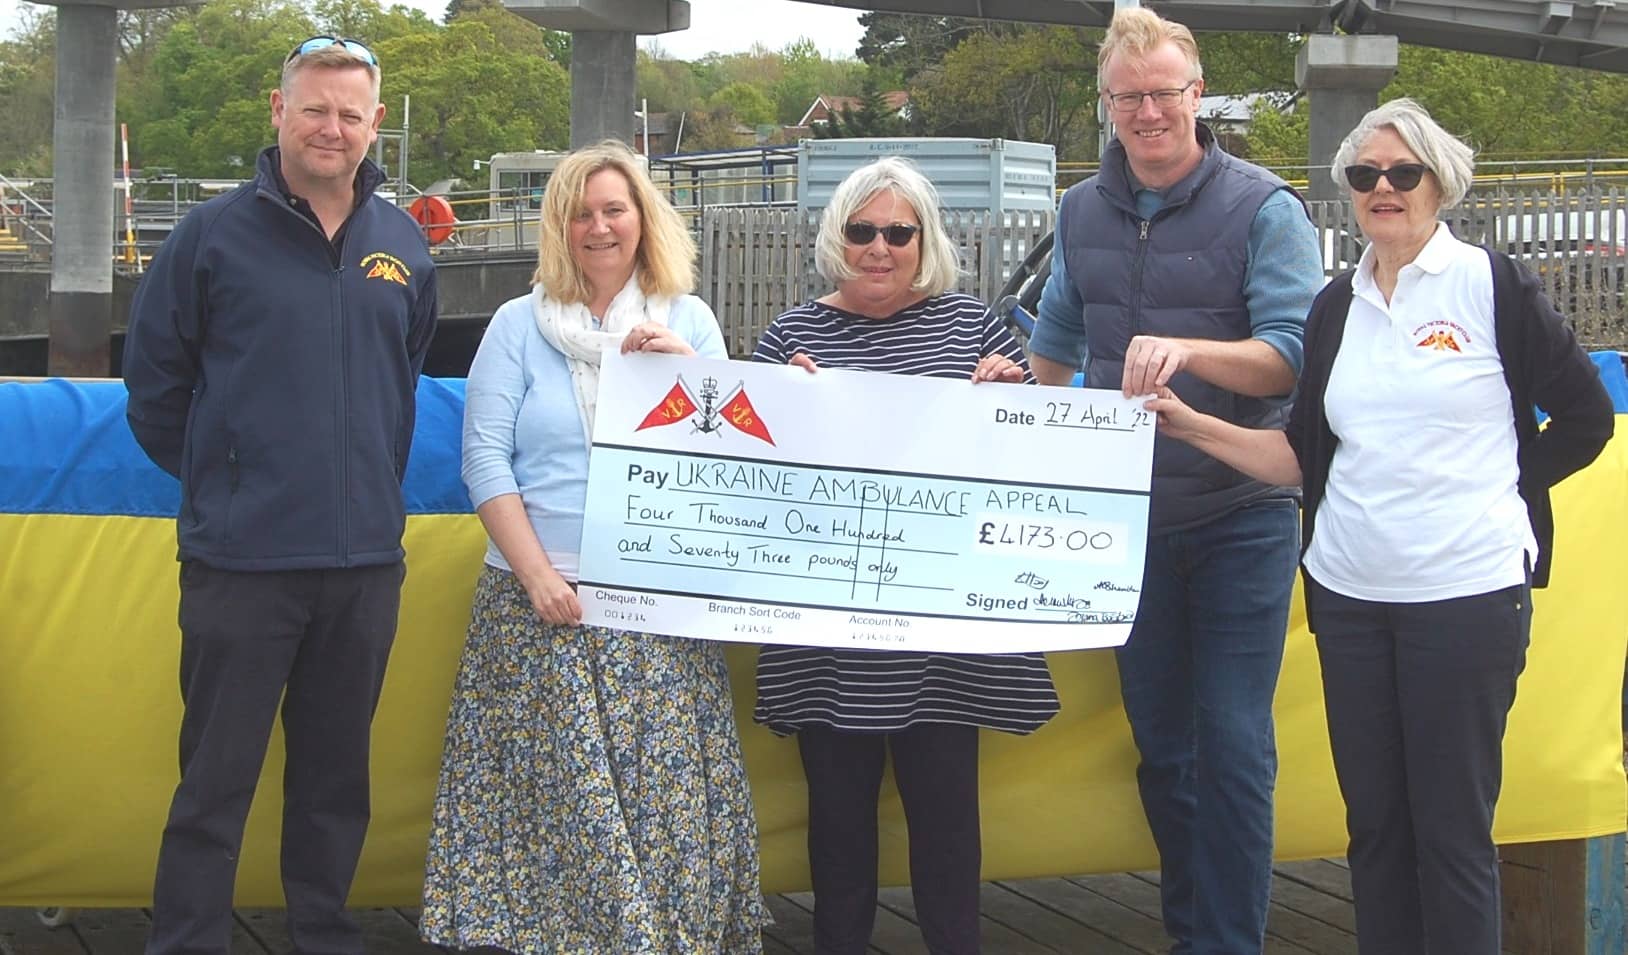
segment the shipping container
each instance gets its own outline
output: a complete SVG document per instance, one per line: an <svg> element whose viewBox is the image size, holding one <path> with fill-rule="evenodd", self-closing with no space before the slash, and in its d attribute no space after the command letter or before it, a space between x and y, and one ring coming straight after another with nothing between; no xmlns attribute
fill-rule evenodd
<svg viewBox="0 0 1628 955"><path fill-rule="evenodd" d="M1051 210L1055 208L1056 159L1053 145L1000 139L947 138L880 138L872 139L806 139L799 142L797 206L804 210L825 208L837 185L857 167L887 156L903 156L913 161L936 186L945 209L990 211L995 213L1023 210Z"/></svg>

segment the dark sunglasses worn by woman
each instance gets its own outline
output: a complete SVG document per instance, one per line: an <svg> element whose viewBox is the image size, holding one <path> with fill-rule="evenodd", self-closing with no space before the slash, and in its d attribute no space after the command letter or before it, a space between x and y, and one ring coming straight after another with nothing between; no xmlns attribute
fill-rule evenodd
<svg viewBox="0 0 1628 955"><path fill-rule="evenodd" d="M850 245L861 246L870 244L880 232L888 246L899 247L907 246L920 230L920 226L898 223L880 227L870 222L855 221L846 224L843 229L844 238Z"/></svg>
<svg viewBox="0 0 1628 955"><path fill-rule="evenodd" d="M1382 177L1388 180L1395 191L1408 192L1418 187L1429 167L1419 163L1402 163L1383 169L1365 164L1358 164L1345 167L1344 172L1348 183L1355 192L1365 193L1373 191Z"/></svg>

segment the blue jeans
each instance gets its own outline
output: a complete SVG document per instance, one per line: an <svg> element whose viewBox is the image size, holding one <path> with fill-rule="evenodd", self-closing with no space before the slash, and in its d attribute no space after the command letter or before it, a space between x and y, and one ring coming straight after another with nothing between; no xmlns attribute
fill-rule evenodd
<svg viewBox="0 0 1628 955"><path fill-rule="evenodd" d="M1160 854L1162 907L1166 932L1175 940L1173 955L1257 955L1262 951L1269 900L1273 842L1273 794L1277 765L1272 704L1282 659L1288 611L1299 553L1298 505L1291 499L1266 499L1201 526L1154 536L1149 541L1141 600L1131 637L1117 653L1122 696L1141 759L1136 776L1146 816Z"/></svg>

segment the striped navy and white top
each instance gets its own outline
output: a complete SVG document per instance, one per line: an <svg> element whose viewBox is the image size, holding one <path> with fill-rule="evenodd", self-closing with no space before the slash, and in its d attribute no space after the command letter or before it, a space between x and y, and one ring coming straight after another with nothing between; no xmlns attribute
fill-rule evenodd
<svg viewBox="0 0 1628 955"><path fill-rule="evenodd" d="M765 646L758 657L755 720L782 734L812 725L854 732L888 733L929 722L965 724L1018 733L1032 732L1056 714L1060 706L1044 656L1040 654L973 655L836 648ZM1020 364L1032 381L1022 349L1006 328L976 298L957 293L934 296L882 320L871 319L814 301L790 310L775 319L759 341L753 360L782 363L802 351L820 366L950 378L969 378L981 357L998 352Z"/></svg>

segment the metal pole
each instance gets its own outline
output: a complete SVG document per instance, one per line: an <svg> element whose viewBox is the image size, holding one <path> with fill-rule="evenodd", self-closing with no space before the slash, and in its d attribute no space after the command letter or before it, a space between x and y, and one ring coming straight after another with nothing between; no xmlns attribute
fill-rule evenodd
<svg viewBox="0 0 1628 955"><path fill-rule="evenodd" d="M410 126L410 95L404 95L402 131L399 153L400 172L397 192L398 200L406 196L408 186Z"/></svg>
<svg viewBox="0 0 1628 955"><path fill-rule="evenodd" d="M650 154L649 137L648 106L648 98L641 98L641 109L635 114L642 120L642 139L643 153L647 167Z"/></svg>
<svg viewBox="0 0 1628 955"><path fill-rule="evenodd" d="M138 273L142 271L140 256L136 246L136 236L134 224L133 199L128 150L128 132L126 123L120 123L119 129L123 193L124 197L125 229L126 246L124 259L127 264L134 264Z"/></svg>

